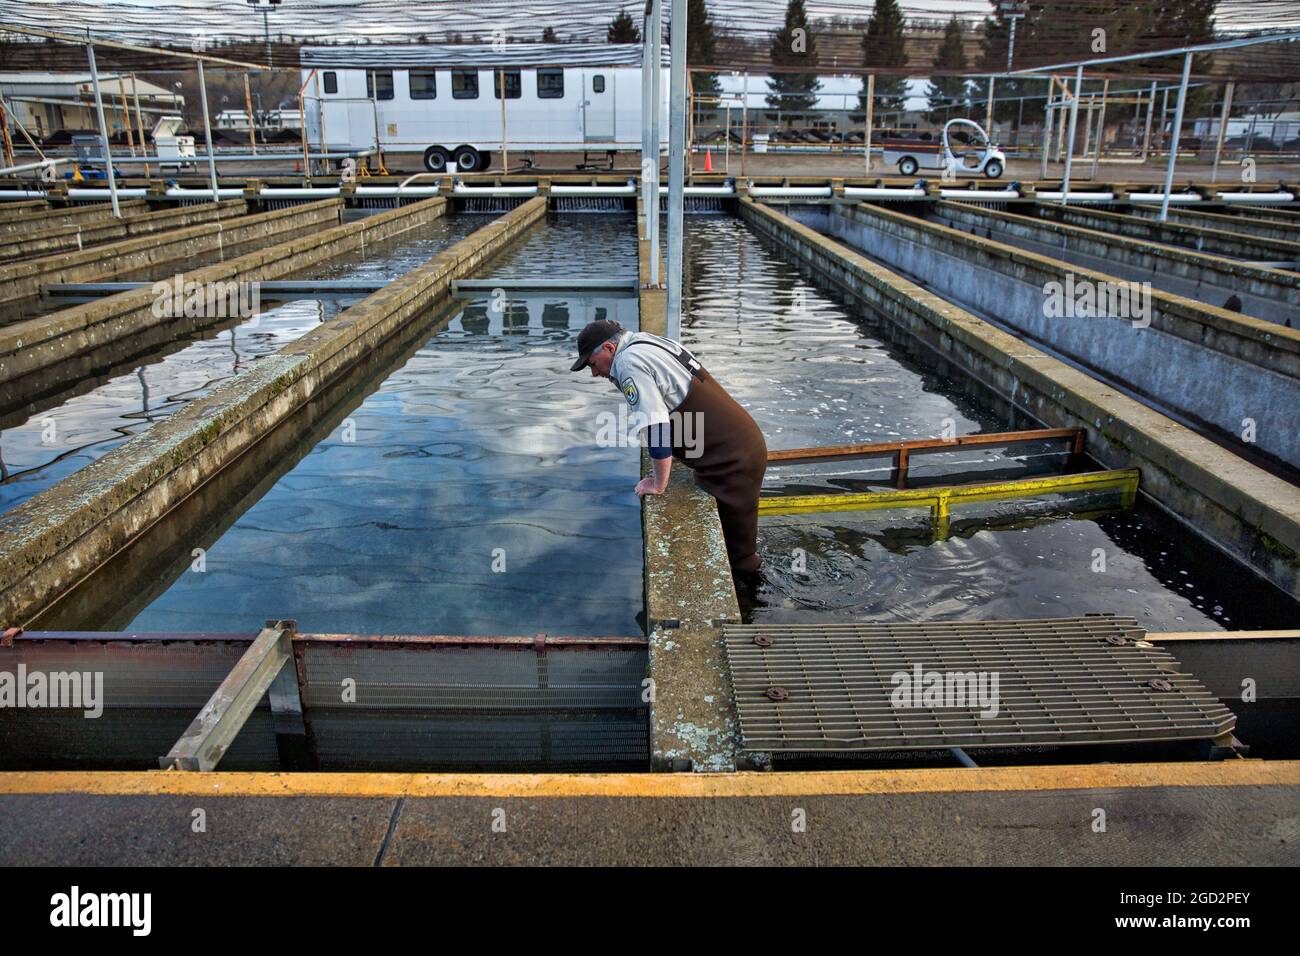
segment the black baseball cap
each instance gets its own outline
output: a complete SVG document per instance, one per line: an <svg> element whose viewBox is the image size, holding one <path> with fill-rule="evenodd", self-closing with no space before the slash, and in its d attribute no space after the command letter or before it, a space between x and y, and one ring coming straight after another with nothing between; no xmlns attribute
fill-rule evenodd
<svg viewBox="0 0 1300 956"><path fill-rule="evenodd" d="M581 370L587 365L592 353L601 345L618 334L625 330L616 320L601 319L591 322L585 326L579 334L577 340L578 358L572 366L571 371L576 372Z"/></svg>

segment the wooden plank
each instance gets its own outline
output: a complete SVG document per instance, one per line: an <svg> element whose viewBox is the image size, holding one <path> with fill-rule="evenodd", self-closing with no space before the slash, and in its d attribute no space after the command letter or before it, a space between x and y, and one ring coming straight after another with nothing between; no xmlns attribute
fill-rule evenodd
<svg viewBox="0 0 1300 956"><path fill-rule="evenodd" d="M267 693L286 663L292 661L292 626L283 626L287 622L277 622L277 626L268 626L261 631L168 754L159 760L162 769L211 771L215 769L250 715Z"/></svg>

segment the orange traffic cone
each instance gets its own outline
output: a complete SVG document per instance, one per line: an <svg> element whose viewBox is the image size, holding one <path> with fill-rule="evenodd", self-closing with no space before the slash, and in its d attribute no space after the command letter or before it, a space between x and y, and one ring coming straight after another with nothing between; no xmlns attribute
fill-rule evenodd
<svg viewBox="0 0 1300 956"><path fill-rule="evenodd" d="M711 147L706 147L706 158L703 172L713 172L713 168L711 160Z"/></svg>

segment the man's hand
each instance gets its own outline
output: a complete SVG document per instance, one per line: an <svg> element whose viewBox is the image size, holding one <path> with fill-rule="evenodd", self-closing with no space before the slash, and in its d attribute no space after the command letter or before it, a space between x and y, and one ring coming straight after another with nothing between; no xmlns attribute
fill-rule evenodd
<svg viewBox="0 0 1300 956"><path fill-rule="evenodd" d="M660 494L664 492L669 482L673 459L669 456L662 458L652 458L653 474L641 480L635 488L635 492L638 496L642 497L648 494Z"/></svg>
<svg viewBox="0 0 1300 956"><path fill-rule="evenodd" d="M640 480L635 489L635 493L639 496L662 494L665 489L667 483L659 484L654 476L649 476Z"/></svg>

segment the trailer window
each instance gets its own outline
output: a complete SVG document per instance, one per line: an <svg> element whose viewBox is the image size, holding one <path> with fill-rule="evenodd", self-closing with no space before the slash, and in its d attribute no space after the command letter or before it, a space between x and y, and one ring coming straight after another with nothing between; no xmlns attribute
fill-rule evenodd
<svg viewBox="0 0 1300 956"><path fill-rule="evenodd" d="M500 99L503 85L506 99L521 98L521 73L517 70L494 71L493 84L493 91L494 97Z"/></svg>
<svg viewBox="0 0 1300 956"><path fill-rule="evenodd" d="M393 74L391 70L367 72L367 97L379 100L392 100L394 96L394 85Z"/></svg>
<svg viewBox="0 0 1300 956"><path fill-rule="evenodd" d="M337 74L333 71L328 71L323 73L324 94L336 94L338 91Z"/></svg>
<svg viewBox="0 0 1300 956"><path fill-rule="evenodd" d="M479 97L478 78L478 72L474 70L451 71L452 92L453 98L462 99L473 99Z"/></svg>
<svg viewBox="0 0 1300 956"><path fill-rule="evenodd" d="M436 99L436 73L432 70L410 70L409 75L409 93L411 99Z"/></svg>
<svg viewBox="0 0 1300 956"><path fill-rule="evenodd" d="M538 68L537 73L537 95L539 99L546 98L564 98L564 74L562 68Z"/></svg>
<svg viewBox="0 0 1300 956"><path fill-rule="evenodd" d="M595 75L592 82L593 88L593 93L599 94L605 92L605 77L602 75Z"/></svg>

